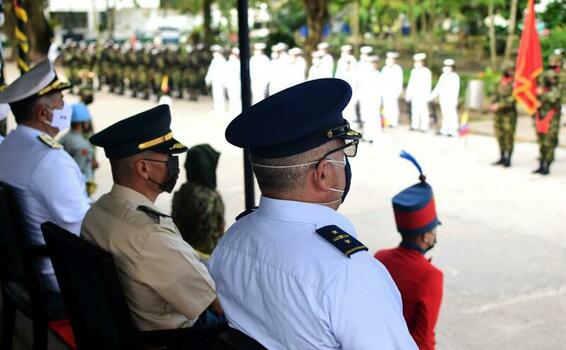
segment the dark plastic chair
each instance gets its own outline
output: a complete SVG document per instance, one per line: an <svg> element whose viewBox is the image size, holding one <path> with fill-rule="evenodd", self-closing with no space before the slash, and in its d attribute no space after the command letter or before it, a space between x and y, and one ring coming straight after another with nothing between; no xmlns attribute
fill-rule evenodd
<svg viewBox="0 0 566 350"><path fill-rule="evenodd" d="M232 328L228 328L223 332L219 335L214 345L213 350L268 350L252 338L241 332Z"/></svg>
<svg viewBox="0 0 566 350"><path fill-rule="evenodd" d="M33 245L28 242L25 236L22 221L21 212L13 194L11 186L0 182L0 283L2 291L2 330L0 336L0 349L8 350L12 349L16 315L17 310L31 319L33 327L33 350L43 350L47 348L48 330L48 322L56 320L60 320L64 318L59 310L63 308L57 294L43 291L41 287L40 276L35 264L39 257L47 257L47 248L43 245Z"/></svg>
<svg viewBox="0 0 566 350"><path fill-rule="evenodd" d="M214 339L227 328L225 324L204 328L189 328L149 331L139 331L133 322L127 302L119 281L112 255L50 222L42 224L42 229L49 251L76 341L79 350L102 349L107 350L140 349L156 347L192 349L211 349Z"/></svg>

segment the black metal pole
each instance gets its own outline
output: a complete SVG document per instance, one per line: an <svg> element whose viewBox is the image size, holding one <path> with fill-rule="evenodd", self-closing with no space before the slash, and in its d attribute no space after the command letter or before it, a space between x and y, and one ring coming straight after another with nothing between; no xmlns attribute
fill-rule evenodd
<svg viewBox="0 0 566 350"><path fill-rule="evenodd" d="M241 95L242 111L247 110L251 105L251 88L249 62L250 57L249 38L248 15L248 0L238 0L238 20L239 38L240 60ZM250 209L255 206L254 179L249 157L249 153L247 149L244 149L243 155L244 159L244 175L245 197L245 205L246 209Z"/></svg>

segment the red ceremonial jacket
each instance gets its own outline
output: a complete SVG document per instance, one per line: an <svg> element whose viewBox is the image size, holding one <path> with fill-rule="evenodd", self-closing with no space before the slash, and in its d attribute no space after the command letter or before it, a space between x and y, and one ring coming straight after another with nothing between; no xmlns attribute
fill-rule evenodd
<svg viewBox="0 0 566 350"><path fill-rule="evenodd" d="M435 335L434 330L438 317L441 303L443 287L443 275L441 271L430 263L421 252L413 248L405 247L403 245L396 248L378 251L375 256L387 269L395 282L401 294L403 305L403 313L409 330L420 350L435 350Z"/></svg>

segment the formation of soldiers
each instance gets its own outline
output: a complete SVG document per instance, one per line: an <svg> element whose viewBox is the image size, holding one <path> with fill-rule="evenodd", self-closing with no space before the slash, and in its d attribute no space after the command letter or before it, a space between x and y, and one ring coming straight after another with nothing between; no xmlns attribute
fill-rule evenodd
<svg viewBox="0 0 566 350"><path fill-rule="evenodd" d="M266 45L262 43L255 44L250 63L252 102L256 103L284 89L308 80L336 77L347 81L353 89L353 98L343 113L350 123L363 130L368 142L376 139L384 126L397 127L399 120L399 99L403 92L403 69L396 61L400 55L396 52L387 52L384 66L380 66L379 58L370 46L361 46L359 59L353 55L353 47L349 45L342 45L340 56L335 62L334 58L329 52L329 44L324 42L317 45L317 49L312 55L312 64L309 70L301 48L290 48L285 43L277 43L271 47L271 58L265 54ZM460 83L459 77L454 70L455 61L451 59L445 60L442 75L436 87L432 90L432 74L426 66L426 54L420 53L413 56L414 64L405 94L405 101L411 104L411 126L413 130L428 131L430 123L429 101L439 98L443 120L440 133L449 136L456 136L458 131L458 118L457 111ZM214 110L220 113L228 113L235 116L241 112L240 71L239 52L238 48L232 48L228 53L228 59L224 57L225 49L216 45L211 48L213 55L205 80L211 89L214 102Z"/></svg>
<svg viewBox="0 0 566 350"><path fill-rule="evenodd" d="M160 46L149 43L121 43L106 42L101 44L94 42L76 41L70 41L61 46L61 55L66 75L71 83L75 86L95 88L99 90L106 86L113 93L124 94L129 91L133 97L148 99L154 96L158 98L163 95L168 95L182 98L186 96L192 100L197 100L200 94L205 93L204 78L208 64L211 58L210 51L202 45L197 45L193 47L189 45L172 45Z"/></svg>
<svg viewBox="0 0 566 350"><path fill-rule="evenodd" d="M537 84L537 99L539 104L533 117L539 150L539 166L532 173L546 175L550 174L550 166L554 159L555 148L559 145L558 135L559 136L562 103L566 102L566 65L564 61L564 50L556 49L548 59L547 69L540 75ZM493 164L510 168L514 144L514 139L518 114L516 106L516 100L513 94L513 87L514 63L506 62L503 66L502 76L496 89L494 99L490 109L495 113L494 126L500 150L500 159Z"/></svg>

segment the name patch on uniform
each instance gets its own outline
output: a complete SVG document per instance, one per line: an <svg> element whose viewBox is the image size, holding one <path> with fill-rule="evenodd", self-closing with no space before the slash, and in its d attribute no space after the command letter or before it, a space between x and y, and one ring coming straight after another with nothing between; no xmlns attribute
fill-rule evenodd
<svg viewBox="0 0 566 350"><path fill-rule="evenodd" d="M138 210L143 212L153 219L157 221L158 222L161 217L165 217L170 218L170 216L162 213L151 208L146 206L138 206L137 209Z"/></svg>
<svg viewBox="0 0 566 350"><path fill-rule="evenodd" d="M361 251L368 251L368 248L356 239L340 228L335 225L330 225L319 228L315 231L326 240L333 245L348 257L352 256L351 255Z"/></svg>
<svg viewBox="0 0 566 350"><path fill-rule="evenodd" d="M60 144L47 134L39 134L37 138L43 143L50 147L50 148L57 149L61 149L63 148L61 144Z"/></svg>

